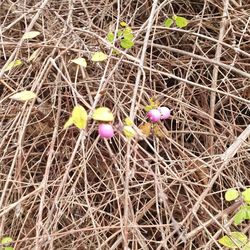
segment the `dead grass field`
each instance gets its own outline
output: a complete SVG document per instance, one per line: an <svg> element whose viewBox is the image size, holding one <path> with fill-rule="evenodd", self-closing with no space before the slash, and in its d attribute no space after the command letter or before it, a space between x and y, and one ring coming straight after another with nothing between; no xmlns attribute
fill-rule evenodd
<svg viewBox="0 0 250 250"><path fill-rule="evenodd" d="M250 97L250 2L246 0L113 0L15 0L0 0L0 236L9 235L14 239L15 249L101 250L130 249L156 250L165 249L196 250L223 249L217 241L223 235L236 230L230 219L242 202L224 202L224 192L231 187L243 189L250 184ZM162 124L163 137L158 138L154 136L128 141L118 132L114 138L106 141L98 138L97 123L90 121L85 133L74 127L64 130L63 126L74 106L80 104L90 111L99 106L108 106L115 115L116 128L129 115L137 127L146 121L144 106L148 104L150 98L154 98L172 110L172 118ZM107 31L117 29L120 21L126 21L132 29L135 36L135 46L127 51L119 48L120 54L112 54L112 47L106 40ZM164 27L163 20L175 14L190 19L188 26L182 29ZM11 94L25 89L32 90L39 96L36 100L23 103L11 100ZM91 54L96 51L102 51L109 55L108 60L100 63L90 62ZM3 66L18 57L24 64L4 73ZM29 30L41 31L41 35L31 40L21 40L22 35ZM79 56L86 57L88 65L86 69L69 62ZM238 230L249 232L250 228L246 221ZM37 49L37 53L34 62L29 62L28 58Z"/></svg>

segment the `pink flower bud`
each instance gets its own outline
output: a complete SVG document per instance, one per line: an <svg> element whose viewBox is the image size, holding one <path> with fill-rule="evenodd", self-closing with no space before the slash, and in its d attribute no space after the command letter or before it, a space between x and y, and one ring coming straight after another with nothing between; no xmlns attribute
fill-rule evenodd
<svg viewBox="0 0 250 250"><path fill-rule="evenodd" d="M114 136L114 132L113 127L109 124L100 124L98 128L98 132L101 138L105 138L108 139Z"/></svg>
<svg viewBox="0 0 250 250"><path fill-rule="evenodd" d="M162 107L158 108L158 109L161 114L161 120L164 120L169 118L170 116L170 109L166 107Z"/></svg>
<svg viewBox="0 0 250 250"><path fill-rule="evenodd" d="M160 111L156 109L154 109L150 110L147 114L147 116L151 121L151 122L155 123L153 122L158 122L160 120L161 116L161 115Z"/></svg>

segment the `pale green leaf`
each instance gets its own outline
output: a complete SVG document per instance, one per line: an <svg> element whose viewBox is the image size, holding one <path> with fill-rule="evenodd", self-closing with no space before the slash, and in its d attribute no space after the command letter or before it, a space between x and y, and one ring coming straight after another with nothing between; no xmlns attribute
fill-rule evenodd
<svg viewBox="0 0 250 250"><path fill-rule="evenodd" d="M97 121L101 121L112 122L114 119L114 117L110 109L106 107L100 107L96 109L95 109L93 113L92 118Z"/></svg>
<svg viewBox="0 0 250 250"><path fill-rule="evenodd" d="M128 138L130 139L134 137L136 134L135 130L130 126L124 126L123 131L124 135Z"/></svg>
<svg viewBox="0 0 250 250"><path fill-rule="evenodd" d="M124 31L123 36L125 40L128 40L132 42L132 41L134 37L134 35L130 32L131 33L127 32Z"/></svg>
<svg viewBox="0 0 250 250"><path fill-rule="evenodd" d="M231 249L234 249L239 248L245 245L246 244L248 240L247 236L243 233L239 232L232 232L230 236L223 236L220 240L219 238L219 243Z"/></svg>
<svg viewBox="0 0 250 250"><path fill-rule="evenodd" d="M16 60L15 60L11 62L4 68L4 72L8 71L20 65L22 65L22 61L18 59Z"/></svg>
<svg viewBox="0 0 250 250"><path fill-rule="evenodd" d="M128 117L126 119L125 117L124 124L128 126L132 126L134 124L132 120Z"/></svg>
<svg viewBox="0 0 250 250"><path fill-rule="evenodd" d="M36 98L37 96L34 92L25 90L20 92L19 92L9 97L12 99L18 101L26 101Z"/></svg>
<svg viewBox="0 0 250 250"><path fill-rule="evenodd" d="M30 62L34 60L35 60L36 56L37 57L39 50L38 48L37 50L36 50L32 53L28 59L28 62Z"/></svg>
<svg viewBox="0 0 250 250"><path fill-rule="evenodd" d="M87 67L87 63L85 58L80 58L82 57L71 60L71 62L72 62L79 65L83 67Z"/></svg>
<svg viewBox="0 0 250 250"><path fill-rule="evenodd" d="M238 198L239 194L239 192L235 189L230 189L226 191L225 196L225 200L228 201L232 201Z"/></svg>
<svg viewBox="0 0 250 250"><path fill-rule="evenodd" d="M250 203L250 188L247 188L246 190L242 192L242 195L243 199L246 203Z"/></svg>
<svg viewBox="0 0 250 250"><path fill-rule="evenodd" d="M107 39L111 44L112 42L113 44L115 37L113 33L114 32L109 32L107 35Z"/></svg>
<svg viewBox="0 0 250 250"><path fill-rule="evenodd" d="M2 250L14 250L14 248L9 246L8 247L4 247L4 249Z"/></svg>
<svg viewBox="0 0 250 250"><path fill-rule="evenodd" d="M244 250L250 250L250 242L249 242L241 249Z"/></svg>
<svg viewBox="0 0 250 250"><path fill-rule="evenodd" d="M150 98L149 102L150 104L145 106L144 109L146 112L150 111L150 110L158 108L159 104L159 102L158 101L154 101L153 98Z"/></svg>
<svg viewBox="0 0 250 250"><path fill-rule="evenodd" d="M125 39L122 39L120 44L122 48L127 49L128 49L134 46L134 42L130 40L128 40L124 38Z"/></svg>
<svg viewBox="0 0 250 250"><path fill-rule="evenodd" d="M173 19L169 18L167 18L164 22L165 27L170 28L173 23L174 23Z"/></svg>
<svg viewBox="0 0 250 250"><path fill-rule="evenodd" d="M92 56L92 61L97 62L98 62L106 60L108 56L104 53L102 52L95 52Z"/></svg>
<svg viewBox="0 0 250 250"><path fill-rule="evenodd" d="M74 121L72 117L70 117L64 125L64 129L65 129L69 127L74 124Z"/></svg>
<svg viewBox="0 0 250 250"><path fill-rule="evenodd" d="M71 117L74 124L74 125L80 129L85 129L87 125L88 116L86 111L82 106L78 105L76 106L75 106L72 112L72 116ZM69 124L71 122L70 120Z"/></svg>
<svg viewBox="0 0 250 250"><path fill-rule="evenodd" d="M177 27L182 28L186 27L188 24L188 20L186 18L179 16L173 16L172 18L174 19Z"/></svg>
<svg viewBox="0 0 250 250"><path fill-rule="evenodd" d="M32 31L24 33L23 37L21 38L26 39L31 39L36 37L41 34L39 33L41 32L35 31Z"/></svg>

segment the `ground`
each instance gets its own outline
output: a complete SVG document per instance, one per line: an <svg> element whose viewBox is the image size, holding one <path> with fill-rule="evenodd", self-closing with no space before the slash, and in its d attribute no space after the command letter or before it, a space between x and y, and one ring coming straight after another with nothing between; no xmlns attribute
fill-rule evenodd
<svg viewBox="0 0 250 250"><path fill-rule="evenodd" d="M250 231L247 222L236 228L231 219L241 204L241 200L229 202L224 199L225 192L231 187L243 191L249 184L250 149L249 145L250 123L250 5L248 1L236 0L136 0L90 0L2 0L0 4L0 198L0 236L12 236L14 249L100 250L105 249L157 250L164 249L224 249L217 240L231 231ZM98 123L91 118L91 111L100 106L108 107L114 115L115 136L108 140L99 138L97 131ZM141 129L148 121L145 109L151 98L160 106L171 108L171 117L165 121L158 122L158 132L152 129L148 137L141 133ZM107 34L122 29L121 20L132 29L134 46L128 49L122 48L118 40L112 45L107 39ZM90 115L86 129L79 129L74 125L64 130L64 125L76 105L82 105ZM127 116L133 120L136 136L129 140L121 133L122 123ZM13 100L10 96L24 90L33 91L38 97L25 102ZM187 18L188 25L180 28L174 23L169 27L165 27L164 20L176 16ZM100 63L91 61L93 53L102 51L108 58ZM87 67L80 66L70 61L79 57L86 58ZM39 36L22 40L23 34L31 31L40 31ZM21 64L6 71L7 65L20 59Z"/></svg>

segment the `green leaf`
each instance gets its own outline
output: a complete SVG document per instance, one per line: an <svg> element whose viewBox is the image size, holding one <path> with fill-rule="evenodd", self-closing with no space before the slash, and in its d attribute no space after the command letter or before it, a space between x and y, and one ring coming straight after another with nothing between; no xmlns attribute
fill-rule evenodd
<svg viewBox="0 0 250 250"><path fill-rule="evenodd" d="M128 40L124 38L125 39L122 39L120 44L122 48L127 49L128 49L134 46L134 42L130 40Z"/></svg>
<svg viewBox="0 0 250 250"><path fill-rule="evenodd" d="M175 19L176 26L180 28L186 27L188 24L188 20L186 18L179 16L173 16L174 17L172 17L174 21Z"/></svg>
<svg viewBox="0 0 250 250"><path fill-rule="evenodd" d="M96 109L95 109L93 113L92 118L97 121L103 121L110 122L114 121L114 117L110 109L106 107L100 107Z"/></svg>
<svg viewBox="0 0 250 250"><path fill-rule="evenodd" d="M34 38L39 35L40 35L40 32L36 31L32 31L24 33L23 37L21 38L26 39L30 39Z"/></svg>
<svg viewBox="0 0 250 250"><path fill-rule="evenodd" d="M112 42L113 44L115 37L113 33L113 32L110 31L107 35L107 39L111 44Z"/></svg>
<svg viewBox="0 0 250 250"><path fill-rule="evenodd" d="M121 21L120 24L122 27L126 27L127 25L127 23L123 21Z"/></svg>
<svg viewBox="0 0 250 250"><path fill-rule="evenodd" d="M236 226L240 224L245 220L246 214L244 210L240 209L234 216L234 223Z"/></svg>
<svg viewBox="0 0 250 250"><path fill-rule="evenodd" d="M132 126L134 124L132 120L128 117L126 119L125 117L124 124L128 126Z"/></svg>
<svg viewBox="0 0 250 250"><path fill-rule="evenodd" d="M235 249L244 246L248 241L248 239L246 235L240 232L232 232L230 236L224 236L217 241L224 246L225 246L231 249Z"/></svg>
<svg viewBox="0 0 250 250"><path fill-rule="evenodd" d="M123 35L123 31L119 30L117 32L118 39L119 38Z"/></svg>
<svg viewBox="0 0 250 250"><path fill-rule="evenodd" d="M8 71L20 65L22 65L22 61L18 59L16 60L11 62L4 68L4 72Z"/></svg>
<svg viewBox="0 0 250 250"><path fill-rule="evenodd" d="M10 99L12 99L18 101L26 101L36 98L37 96L34 92L25 90L20 92L19 92L11 96L10 95Z"/></svg>
<svg viewBox="0 0 250 250"><path fill-rule="evenodd" d="M130 126L124 126L123 131L124 135L129 139L133 138L136 134L135 130Z"/></svg>
<svg viewBox="0 0 250 250"><path fill-rule="evenodd" d="M82 57L71 60L71 62L72 62L86 68L87 67L87 63L85 59L86 58L80 58Z"/></svg>
<svg viewBox="0 0 250 250"><path fill-rule="evenodd" d="M95 52L92 56L92 61L97 62L98 62L106 60L108 56L104 53L102 52Z"/></svg>
<svg viewBox="0 0 250 250"><path fill-rule="evenodd" d="M225 200L228 201L232 201L238 198L239 194L239 192L235 189L230 189L226 191L225 196Z"/></svg>
<svg viewBox="0 0 250 250"><path fill-rule="evenodd" d="M0 248L2 250L2 249L5 250L14 250L14 248L10 246L9 246L13 241L14 240L10 237L3 237L1 241L1 243L4 247L5 248Z"/></svg>
<svg viewBox="0 0 250 250"><path fill-rule="evenodd" d="M236 226L243 222L244 220L249 219L250 219L250 206L242 206L238 212L234 215L234 223Z"/></svg>
<svg viewBox="0 0 250 250"><path fill-rule="evenodd" d="M125 40L130 40L132 43L132 41L134 37L135 36L131 33L123 33L123 36Z"/></svg>
<svg viewBox="0 0 250 250"><path fill-rule="evenodd" d="M165 27L170 28L173 23L174 23L173 19L169 18L167 18L164 22Z"/></svg>
<svg viewBox="0 0 250 250"><path fill-rule="evenodd" d="M250 188L247 188L246 190L242 192L242 195L243 199L246 203L250 203Z"/></svg>
<svg viewBox="0 0 250 250"><path fill-rule="evenodd" d="M10 237L3 237L1 241L1 244L5 245L9 244L13 242L13 239Z"/></svg>

